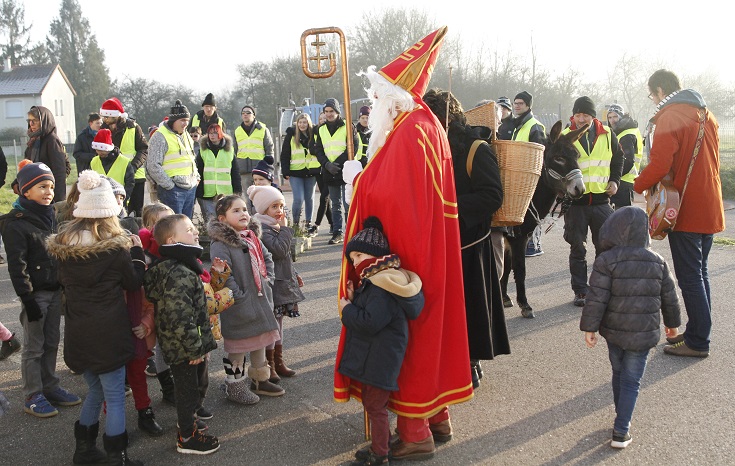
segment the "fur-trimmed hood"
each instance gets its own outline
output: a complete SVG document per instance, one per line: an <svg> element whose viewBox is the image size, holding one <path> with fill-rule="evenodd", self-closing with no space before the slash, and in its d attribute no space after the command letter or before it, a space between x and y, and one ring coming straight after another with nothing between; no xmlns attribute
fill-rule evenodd
<svg viewBox="0 0 735 466"><path fill-rule="evenodd" d="M212 150L212 144L209 139L207 134L203 134L200 140L200 150ZM231 151L233 147L232 139L233 138L226 133L223 133L223 138L225 142L223 146L219 149L226 151Z"/></svg>
<svg viewBox="0 0 735 466"><path fill-rule="evenodd" d="M97 256L115 250L119 250L129 249L132 243L129 237L121 235L100 241L94 241L90 242L82 240L80 243L71 245L59 243L56 234L51 236L47 240L47 246L49 254L61 261L70 260L81 260L88 259L93 256Z"/></svg>
<svg viewBox="0 0 735 466"><path fill-rule="evenodd" d="M208 233L212 241L219 241L231 247L240 248L246 248L247 246L243 239L239 236L238 232L228 225L216 219L212 219L207 226ZM261 239L262 233L262 226L260 222L252 216L248 225L248 229L256 233L257 237Z"/></svg>

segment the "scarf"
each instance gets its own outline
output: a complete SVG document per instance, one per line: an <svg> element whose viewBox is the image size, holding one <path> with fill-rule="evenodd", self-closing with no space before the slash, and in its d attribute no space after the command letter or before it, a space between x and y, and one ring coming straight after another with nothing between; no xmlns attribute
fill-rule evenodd
<svg viewBox="0 0 735 466"><path fill-rule="evenodd" d="M267 269L265 263L260 241L257 236L252 230L247 229L239 232L239 236L246 244L248 253L250 257L251 267L254 279L258 292L258 296L263 296L262 289L262 278L267 277Z"/></svg>
<svg viewBox="0 0 735 466"><path fill-rule="evenodd" d="M252 216L261 222L261 224L266 225L275 229L278 230L280 229L280 225L278 225L276 219L268 215L264 214L257 213Z"/></svg>
<svg viewBox="0 0 735 466"><path fill-rule="evenodd" d="M198 245L192 245L180 243L174 244L166 244L158 246L161 257L165 259L170 258L182 263L200 276L203 272L202 264L198 259L201 255L203 251L202 247Z"/></svg>
<svg viewBox="0 0 735 466"><path fill-rule="evenodd" d="M53 229L55 218L55 211L53 205L43 205L28 199L24 196L20 196L13 204L13 208L23 211L29 211L36 215L49 229L53 231Z"/></svg>
<svg viewBox="0 0 735 466"><path fill-rule="evenodd" d="M391 254L376 258L372 261L366 260L355 266L355 271L361 279L357 287L362 286L363 281L383 270L390 269L399 269L401 264L399 256L396 254Z"/></svg>

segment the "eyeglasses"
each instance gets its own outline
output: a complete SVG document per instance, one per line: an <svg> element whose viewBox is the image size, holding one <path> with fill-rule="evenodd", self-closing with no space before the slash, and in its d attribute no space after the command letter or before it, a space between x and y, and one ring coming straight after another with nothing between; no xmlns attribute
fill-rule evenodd
<svg viewBox="0 0 735 466"><path fill-rule="evenodd" d="M250 111L244 111L243 110L242 115L251 115L254 113Z"/></svg>
<svg viewBox="0 0 735 466"><path fill-rule="evenodd" d="M653 95L654 97L653 93L649 93L648 95L648 99L653 100Z"/></svg>
<svg viewBox="0 0 735 466"><path fill-rule="evenodd" d="M29 124L35 124L39 123L39 120L37 119L26 119L26 122Z"/></svg>

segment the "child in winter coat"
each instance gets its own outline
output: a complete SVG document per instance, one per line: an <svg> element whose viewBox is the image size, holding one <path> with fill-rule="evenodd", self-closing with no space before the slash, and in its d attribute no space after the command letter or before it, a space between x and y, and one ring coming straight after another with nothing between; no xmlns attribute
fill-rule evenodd
<svg viewBox="0 0 735 466"><path fill-rule="evenodd" d="M229 195L218 200L215 207L217 218L209 223L209 234L212 241L210 248L211 256L220 258L232 267L232 274L226 283L233 293L236 303L220 316L226 356L223 360L226 376L224 389L229 400L244 404L253 404L259 401L257 394L268 396L281 396L286 392L277 385L269 382L270 373L265 354L265 348L279 339L278 325L273 314L273 297L272 290L274 275L272 256L260 240L261 224L250 217L245 200L237 195ZM252 381L249 390L245 383L244 360L246 352L250 353L251 365L248 369L248 375Z"/></svg>
<svg viewBox="0 0 735 466"><path fill-rule="evenodd" d="M144 278L146 297L154 303L156 333L162 354L172 373L175 383L177 413L179 430L177 442L177 452L188 454L208 454L219 450L218 438L203 433L197 422L196 412L201 402L201 390L208 371L206 361L207 353L218 347L211 333L203 284L199 275L204 271L199 260L202 250L198 243L198 232L188 217L182 214L163 217L156 223L154 233L162 259L149 268Z"/></svg>
<svg viewBox="0 0 735 466"><path fill-rule="evenodd" d="M8 272L15 291L21 302L20 322L23 327L22 371L23 392L25 399L24 411L37 417L51 417L59 413L51 403L63 406L69 406L81 403L81 399L60 387L56 371L56 362L60 337L61 307L62 293L58 279L56 260L47 252L46 239L57 229L53 205L55 182L50 168L45 163L31 163L28 159L20 163L17 176L19 195L10 212L0 217L0 227L8 258Z"/></svg>
<svg viewBox="0 0 735 466"><path fill-rule="evenodd" d="M263 230L262 239L263 243L272 255L274 263L275 281L273 288L274 314L278 323L280 338L272 345L266 346L266 355L270 368L270 382L277 383L281 380L279 376L288 377L295 376L297 372L287 367L283 361L283 316L294 317L299 317L298 303L305 299L301 289L303 282L294 269L291 254L291 249L294 236L294 230L288 227L288 218L284 212L285 198L279 190L270 186L258 186L254 185L249 188L247 193L257 212L253 217L261 223Z"/></svg>
<svg viewBox="0 0 735 466"><path fill-rule="evenodd" d="M599 238L601 252L596 258L590 278L590 285L580 323L580 329L585 332L586 346L592 349L597 343L597 330L607 340L609 355L613 373L612 384L616 414L611 444L612 448L626 448L632 440L629 429L648 355L650 349L658 344L660 336L660 316L662 312L666 337L673 338L678 334L677 327L681 324L679 304L674 281L664 258L650 249L650 242L646 212L637 207L629 206L616 210L601 227Z"/></svg>
<svg viewBox="0 0 735 466"><path fill-rule="evenodd" d="M398 390L397 381L408 342L408 319L413 320L419 316L424 304L421 279L414 273L400 268L400 258L391 252L378 217L368 217L364 222L362 231L358 232L346 245L345 254L354 265L360 279L357 290L350 281L347 288L347 298L340 298L341 321L347 331L343 354L338 367L339 372L362 383L362 403L370 419L372 443L356 452L354 466L388 464L390 432L388 413L386 408L391 391Z"/></svg>
<svg viewBox="0 0 735 466"><path fill-rule="evenodd" d="M122 229L117 218L119 207L109 182L92 170L85 170L79 175L78 184L80 196L74 210L75 220L65 224L57 235L51 236L47 241L49 252L59 262L59 279L66 292L64 360L71 370L82 373L89 389L78 420L75 425L76 448L73 459L75 464L96 464L104 460L104 455L95 446L102 404L106 403L106 421L103 442L108 464L143 464L130 461L126 451L128 444L125 416L125 383L126 365L135 355L134 341L123 290L133 291L141 287L145 266L143 253L139 238Z"/></svg>

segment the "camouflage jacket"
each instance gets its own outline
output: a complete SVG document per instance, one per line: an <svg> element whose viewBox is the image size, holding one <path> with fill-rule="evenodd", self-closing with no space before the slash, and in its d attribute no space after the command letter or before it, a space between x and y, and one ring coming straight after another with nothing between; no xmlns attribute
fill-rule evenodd
<svg viewBox="0 0 735 466"><path fill-rule="evenodd" d="M172 259L167 259L150 267L144 277L144 285L146 296L155 306L155 321L157 338L165 360L169 365L186 363L199 358L217 347L211 329L202 279L192 270L182 263Z"/></svg>

